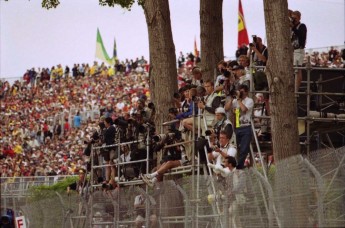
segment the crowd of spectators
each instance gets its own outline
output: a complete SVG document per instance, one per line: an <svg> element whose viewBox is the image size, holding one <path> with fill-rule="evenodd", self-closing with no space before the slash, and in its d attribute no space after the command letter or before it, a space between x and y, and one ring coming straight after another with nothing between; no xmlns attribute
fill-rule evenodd
<svg viewBox="0 0 345 228"><path fill-rule="evenodd" d="M6 81L0 81L1 116L0 121L1 126L0 139L1 146L0 155L0 168L1 177L62 175L71 175L86 167L89 157L84 155L85 142L89 142L93 133L98 129L101 116L108 117L115 119L128 116L136 112L140 105L147 105L150 100L148 77L149 65L143 57L135 60L127 60L110 67L94 62L91 67L87 64L74 64L71 70L67 65L64 69L60 64L55 67L38 69L32 68L25 73L22 80L15 81L12 85ZM178 59L178 82L180 90L174 98L176 105L169 111L172 118L182 120L179 129L183 133L190 131L195 127L190 119L193 109L199 109L207 122L207 129L202 129L203 136L207 130L214 130L215 146L221 129L215 129L217 124L222 127L216 117L216 109L223 106L225 111L218 111L230 121L235 133L239 123L248 128L249 114L245 121L240 115L246 116L247 111L252 113L253 101L247 99L243 94L248 92L251 79L249 67L249 54L245 55L244 51L253 51L242 46L237 60L227 62L222 60L217 66L219 74L215 82L202 80L202 71L197 65L201 59L188 53L186 59L182 53ZM327 61L328 67L344 67L341 52L331 48L330 52L319 55L315 52L311 56L312 65L323 62L322 67ZM243 168L248 151L242 151L248 145L242 145L239 167ZM266 101L262 94L256 94L255 101L261 103ZM236 141L230 132L227 136L236 149ZM193 97L199 97L198 102L192 101ZM242 140L236 135L238 143ZM213 154L221 150L215 149ZM261 110L253 113L263 113ZM258 36L258 42L262 41Z"/></svg>
<svg viewBox="0 0 345 228"><path fill-rule="evenodd" d="M67 65L64 70L60 64L50 69L46 68L36 70L33 68L25 73L22 80L15 81L12 85L7 81L0 81L1 116L0 121L1 128L0 137L0 169L1 177L61 175L75 174L79 169L84 168L88 158L83 154L85 146L84 142L89 140L93 131L97 130L100 114L115 118L126 113L133 112L136 108L136 102L141 98L150 99L148 80L148 63L142 56L142 60L130 61L126 60L123 64L118 63L113 67L108 67L104 65L100 65L96 62L90 67L86 64L75 64L70 72Z"/></svg>
<svg viewBox="0 0 345 228"><path fill-rule="evenodd" d="M308 61L309 57L310 59L311 66L315 67L334 68L344 68L345 66L345 49L337 49L332 46L327 50L306 50L306 54L305 55L303 64L305 65ZM249 48L245 45L241 45L237 50L235 54L236 58L237 58L241 55L247 55Z"/></svg>
<svg viewBox="0 0 345 228"><path fill-rule="evenodd" d="M306 52L305 62L307 62L307 59L310 58L311 65L315 67L336 68L345 68L345 62L344 64L345 58L345 49L341 50L338 50L333 47L331 47L329 51L321 51L323 52L314 51L311 53Z"/></svg>

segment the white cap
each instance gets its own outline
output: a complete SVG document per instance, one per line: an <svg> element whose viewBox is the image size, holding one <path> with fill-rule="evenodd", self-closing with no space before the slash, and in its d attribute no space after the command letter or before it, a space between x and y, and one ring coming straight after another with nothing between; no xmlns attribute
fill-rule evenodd
<svg viewBox="0 0 345 228"><path fill-rule="evenodd" d="M215 111L215 113L220 113L225 114L225 109L222 107L218 107Z"/></svg>

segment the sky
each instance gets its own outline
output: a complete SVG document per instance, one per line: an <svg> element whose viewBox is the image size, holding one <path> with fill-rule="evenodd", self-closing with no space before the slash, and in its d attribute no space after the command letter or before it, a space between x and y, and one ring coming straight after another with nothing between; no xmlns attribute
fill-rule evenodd
<svg viewBox="0 0 345 228"><path fill-rule="evenodd" d="M96 38L97 27L99 29L106 49L111 55L114 39L116 39L118 59L132 59L143 56L149 60L148 34L143 9L135 3L130 11L117 7L103 7L98 4L98 0L60 0L60 5L55 9L48 10L41 8L41 0L0 0L0 78L21 77L27 69L34 67L51 67L59 64L71 66L75 63L91 63L95 60ZM302 17L301 21L306 24L308 29L307 48L315 48L344 45L345 37L344 13L345 11L344 0L288 0L289 9L301 11ZM169 0L173 38L177 54L181 51L185 53L193 51L194 38L200 48L200 33L199 0ZM224 55L228 58L233 57L237 47L238 0L223 0ZM249 36L254 35L262 37L265 43L265 26L263 6L263 0L242 0L244 15Z"/></svg>

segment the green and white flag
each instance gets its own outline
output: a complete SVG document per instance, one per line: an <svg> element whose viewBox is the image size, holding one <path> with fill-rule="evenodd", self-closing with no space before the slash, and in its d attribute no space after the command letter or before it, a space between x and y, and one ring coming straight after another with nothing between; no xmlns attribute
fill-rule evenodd
<svg viewBox="0 0 345 228"><path fill-rule="evenodd" d="M97 33L96 50L96 58L100 59L101 60L110 65L114 65L116 56L113 56L113 58L110 58L104 46L101 35L98 28L97 29ZM116 46L114 47L116 50ZM113 44L115 45L117 44Z"/></svg>

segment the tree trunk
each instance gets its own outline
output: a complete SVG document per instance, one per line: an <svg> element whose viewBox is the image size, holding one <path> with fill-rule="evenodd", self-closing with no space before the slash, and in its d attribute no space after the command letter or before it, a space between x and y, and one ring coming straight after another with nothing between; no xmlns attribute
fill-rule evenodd
<svg viewBox="0 0 345 228"><path fill-rule="evenodd" d="M276 192L278 200L278 213L283 222L282 227L307 227L308 205L302 191L307 190L301 181L297 181L303 174L299 168L295 158L289 163L284 161L291 161L288 158L300 153L297 123L297 112L294 91L293 60L292 62L293 51L290 39L290 34L288 14L288 5L287 0L264 0L264 6L267 38L269 55L266 69L267 77L270 88L270 98L271 124L273 148L274 155L277 162L276 183Z"/></svg>
<svg viewBox="0 0 345 228"><path fill-rule="evenodd" d="M200 36L201 40L201 67L203 74L203 79L204 81L208 79L214 81L214 70L216 66L219 61L224 59L223 44L223 29L222 10L223 0L200 0L200 26L201 32Z"/></svg>
<svg viewBox="0 0 345 228"><path fill-rule="evenodd" d="M150 79L150 84L151 98L156 107L156 116L155 123L158 128L162 122L167 121L168 109L173 106L172 97L173 99L173 93L177 91L177 72L175 46L173 42L171 26L169 4L168 0L145 0L143 7L148 28L149 40L150 62L150 71L149 75Z"/></svg>
<svg viewBox="0 0 345 228"><path fill-rule="evenodd" d="M270 101L272 129L273 148L275 157L276 160L280 160L300 153L298 132L297 123L297 113L294 92L294 82L292 56L293 51L290 39L290 33L288 15L287 0L265 0L264 2L266 26L266 30L268 45L269 56L266 69L271 94L270 97Z"/></svg>

